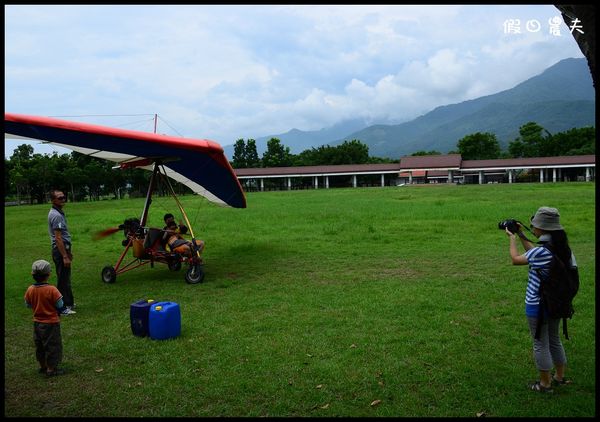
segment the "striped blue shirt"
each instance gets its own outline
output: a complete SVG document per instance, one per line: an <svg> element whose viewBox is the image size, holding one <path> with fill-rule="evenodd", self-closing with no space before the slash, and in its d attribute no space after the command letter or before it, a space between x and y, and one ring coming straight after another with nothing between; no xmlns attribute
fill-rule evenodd
<svg viewBox="0 0 600 422"><path fill-rule="evenodd" d="M546 248L542 246L538 246L526 251L524 255L527 259L529 264L529 274L525 300L525 307L526 315L536 317L539 315L539 307L540 297L539 293L540 281L540 276L545 279L548 275L553 254ZM550 242L552 239L550 234L544 233L539 238L540 242ZM569 265L572 267L577 267L577 263L572 250Z"/></svg>
<svg viewBox="0 0 600 422"><path fill-rule="evenodd" d="M526 288L525 303L525 312L527 316L537 317L539 312L539 307L540 297L539 293L540 281L540 274L537 272L540 271L542 277L546 277L548 273L552 257L551 253L548 249L540 246L530 249L524 253L528 261L529 265L528 283Z"/></svg>

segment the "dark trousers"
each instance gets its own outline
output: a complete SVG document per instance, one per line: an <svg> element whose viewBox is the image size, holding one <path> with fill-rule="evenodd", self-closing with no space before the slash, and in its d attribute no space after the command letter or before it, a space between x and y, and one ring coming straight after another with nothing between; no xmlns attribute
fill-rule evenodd
<svg viewBox="0 0 600 422"><path fill-rule="evenodd" d="M34 329L33 336L36 349L36 358L39 363L41 368L56 368L62 359L62 339L61 335L60 324L49 324L37 322L34 322Z"/></svg>
<svg viewBox="0 0 600 422"><path fill-rule="evenodd" d="M55 263L57 279L57 287L63 297L63 301L65 306L73 306L74 302L74 299L71 286L71 267L65 267L62 256L60 252L57 248L52 248L52 254L53 262ZM67 252L71 258L71 252L69 244Z"/></svg>

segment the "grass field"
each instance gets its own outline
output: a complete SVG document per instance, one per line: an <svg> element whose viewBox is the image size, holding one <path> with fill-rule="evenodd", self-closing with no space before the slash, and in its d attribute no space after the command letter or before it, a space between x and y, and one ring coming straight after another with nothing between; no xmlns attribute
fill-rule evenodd
<svg viewBox="0 0 600 422"><path fill-rule="evenodd" d="M198 197L181 197L198 236L206 241L206 277L203 284L186 285L183 272L170 272L165 265L146 266L118 276L115 284L104 284L99 276L103 265L115 264L121 250L122 231L101 241L90 240L94 231L115 226L141 213L143 199L66 204L65 210L74 242L73 285L78 314L62 318L65 376L48 379L38 374L32 338L32 312L24 306L23 295L30 282L31 263L37 259L51 260L47 226L48 205L5 208L5 416L315 416L391 416L590 417L595 416L595 183L533 184L415 186L249 193L247 210L220 208ZM540 205L557 207L580 266L581 288L575 300L576 314L569 324L571 340L563 341L569 361L568 375L575 383L556 390L552 396L527 391L527 383L537 378L524 311L527 267L510 265L507 235L496 227L502 219L513 218L526 222ZM130 303L145 298L178 302L182 310L182 335L175 339L160 341L132 336L129 317ZM150 225L162 227L162 214L177 211L173 200L158 197L152 205Z"/></svg>

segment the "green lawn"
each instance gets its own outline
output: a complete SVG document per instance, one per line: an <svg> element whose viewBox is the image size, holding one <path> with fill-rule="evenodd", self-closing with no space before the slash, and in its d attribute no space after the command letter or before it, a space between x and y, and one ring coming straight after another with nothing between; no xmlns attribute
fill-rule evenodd
<svg viewBox="0 0 600 422"><path fill-rule="evenodd" d="M48 205L5 208L5 416L406 416L532 416L595 417L595 183L425 186L315 190L248 193L248 209L220 208L196 196L181 197L198 236L206 241L206 277L203 284L186 285L183 271L171 273L165 265L146 266L118 276L115 284L104 284L99 276L103 266L115 263L122 249L122 232L97 242L91 239L95 232L140 215L144 199L67 204L65 209L74 241L73 285L78 314L62 318L65 376L47 379L37 373L32 336L31 311L23 305L23 295L30 282L31 263L37 259L51 260L47 226ZM515 218L526 222L539 206L557 206L580 268L581 288L575 300L576 314L569 324L570 340L564 342L569 362L568 374L575 382L547 396L528 391L526 385L537 377L524 310L527 267L510 265L507 236L497 226L502 219ZM182 310L182 336L160 342L131 335L129 315L130 304L144 298L178 302ZM162 214L176 211L175 201L156 197L151 209L150 225L162 227Z"/></svg>

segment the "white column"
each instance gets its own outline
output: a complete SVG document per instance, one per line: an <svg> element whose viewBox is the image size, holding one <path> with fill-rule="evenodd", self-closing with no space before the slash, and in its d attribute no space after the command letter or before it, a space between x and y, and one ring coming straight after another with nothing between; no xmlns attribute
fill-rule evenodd
<svg viewBox="0 0 600 422"><path fill-rule="evenodd" d="M484 178L484 173L483 171L479 171L479 184L483 184Z"/></svg>
<svg viewBox="0 0 600 422"><path fill-rule="evenodd" d="M553 182L556 182L557 180L557 175L556 168L554 168L552 169L553 175Z"/></svg>
<svg viewBox="0 0 600 422"><path fill-rule="evenodd" d="M586 172L585 180L589 182L591 178L590 177L590 169L591 168L587 167L585 168Z"/></svg>
<svg viewBox="0 0 600 422"><path fill-rule="evenodd" d="M381 187L384 187L385 185L384 174L381 174Z"/></svg>
<svg viewBox="0 0 600 422"><path fill-rule="evenodd" d="M329 177L327 176L325 176L325 186L328 190L329 186Z"/></svg>
<svg viewBox="0 0 600 422"><path fill-rule="evenodd" d="M409 172L409 184L412 184L413 183L412 176L412 172L413 171Z"/></svg>
<svg viewBox="0 0 600 422"><path fill-rule="evenodd" d="M318 189L318 177L316 176L314 176L314 188L317 189Z"/></svg>
<svg viewBox="0 0 600 422"><path fill-rule="evenodd" d="M264 180L262 177L260 180L260 187L261 191L264 191Z"/></svg>
<svg viewBox="0 0 600 422"><path fill-rule="evenodd" d="M543 183L544 181L544 170L542 167L540 170L540 183Z"/></svg>
<svg viewBox="0 0 600 422"><path fill-rule="evenodd" d="M510 185L513 181L513 171L514 170L510 169L508 171L508 177L509 183Z"/></svg>
<svg viewBox="0 0 600 422"><path fill-rule="evenodd" d="M352 181L353 187L357 187L357 177L356 175L352 175Z"/></svg>
<svg viewBox="0 0 600 422"><path fill-rule="evenodd" d="M448 183L453 183L453 174L452 170L448 170Z"/></svg>
<svg viewBox="0 0 600 422"><path fill-rule="evenodd" d="M291 179L289 176L287 179L287 189L290 190L291 190Z"/></svg>

